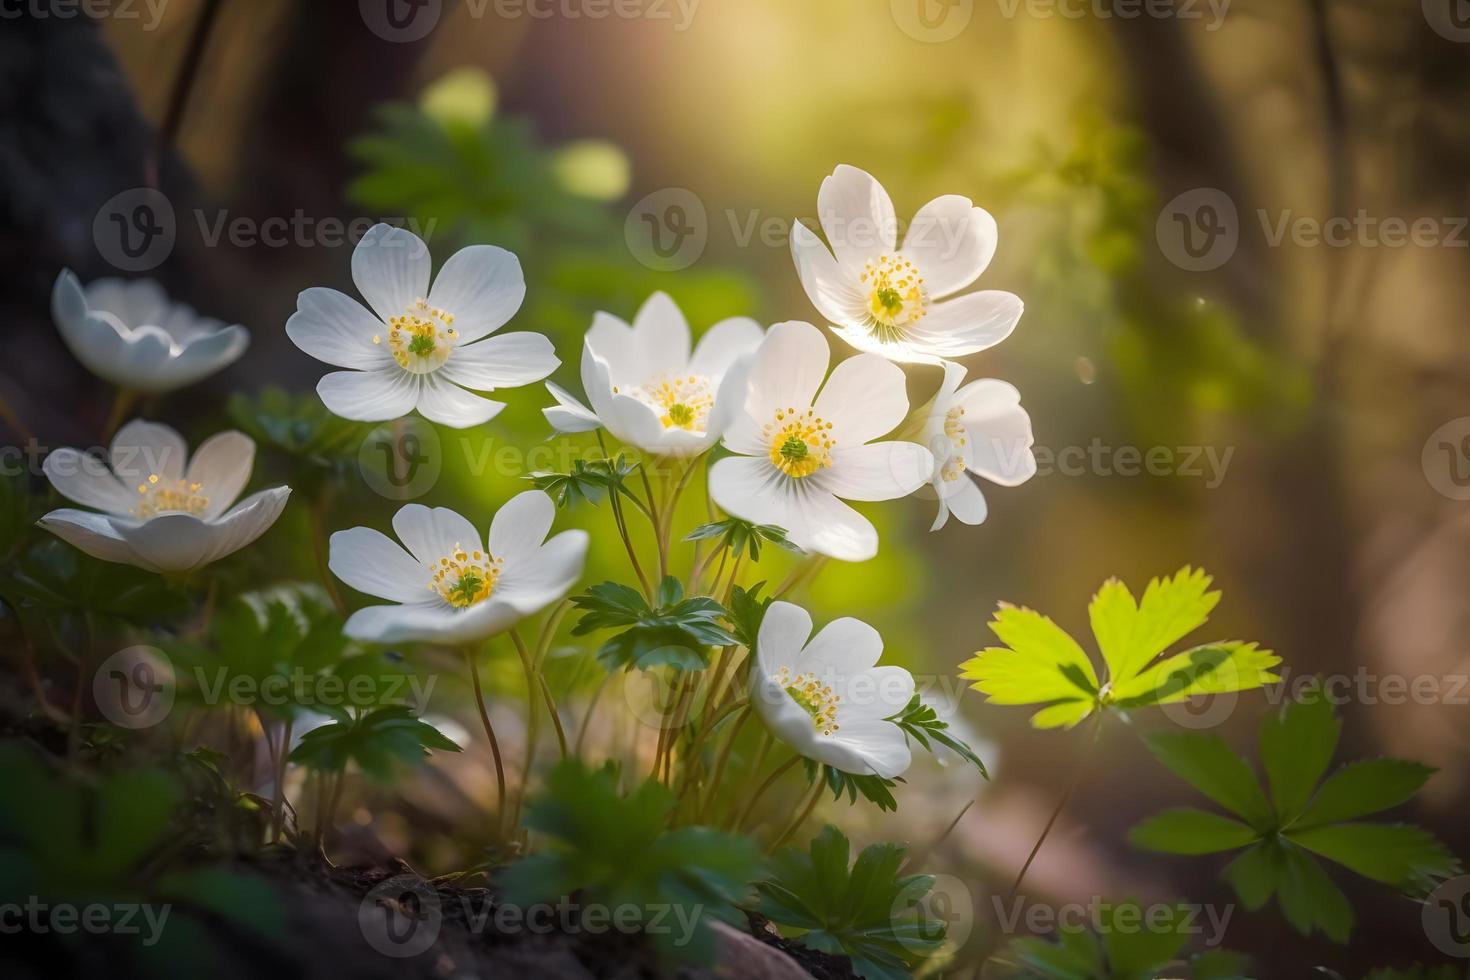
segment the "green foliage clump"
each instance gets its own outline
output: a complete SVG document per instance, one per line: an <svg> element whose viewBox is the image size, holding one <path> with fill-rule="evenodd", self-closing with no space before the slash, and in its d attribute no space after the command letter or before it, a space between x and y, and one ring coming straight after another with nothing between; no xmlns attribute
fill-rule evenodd
<svg viewBox="0 0 1470 980"><path fill-rule="evenodd" d="M602 629L624 628L600 647L597 656L610 670L644 668L668 665L687 671L704 670L708 665L708 648L735 644L739 641L722 623L730 614L719 602L707 596L684 597L683 585L670 575L660 583L653 605L633 587L607 581L574 598L572 603L585 614L571 632L577 637Z"/></svg>
<svg viewBox="0 0 1470 980"><path fill-rule="evenodd" d="M455 743L432 726L415 718L408 706L392 705L364 713L356 717L347 717L305 733L289 760L323 772L342 772L350 760L374 780L384 783L392 782L398 766L416 764L435 750L461 752Z"/></svg>

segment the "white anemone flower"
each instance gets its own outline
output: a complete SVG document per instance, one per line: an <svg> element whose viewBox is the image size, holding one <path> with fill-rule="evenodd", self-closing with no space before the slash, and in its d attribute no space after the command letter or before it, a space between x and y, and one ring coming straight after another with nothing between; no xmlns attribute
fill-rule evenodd
<svg viewBox="0 0 1470 980"><path fill-rule="evenodd" d="M559 404L543 411L552 426L563 432L585 431L600 426L622 441L658 456L690 457L704 452L718 441L740 407L748 358L762 343L763 330L752 318L727 318L710 327L691 352L691 331L683 314L668 295L657 291L644 302L631 325L610 314L598 312L585 338L581 367L583 386L593 407L589 410L556 385L547 386Z"/></svg>
<svg viewBox="0 0 1470 980"><path fill-rule="evenodd" d="M521 304L526 289L519 261L512 253L491 245L473 245L456 252L444 264L430 287L431 259L427 245L411 232L379 223L362 238L352 256L352 278L371 310L337 290L317 287L304 290L286 326L287 335L302 350L321 361L350 370L328 373L316 388L326 407L340 417L361 421L394 420L416 409L428 420L462 429L487 422L505 405L470 392L522 386L543 379L559 365L549 338L534 332L517 332L488 336L509 321Z"/></svg>
<svg viewBox="0 0 1470 980"><path fill-rule="evenodd" d="M724 445L737 455L718 460L709 471L709 488L714 501L729 514L760 524L776 524L786 529L790 541L805 550L846 561L864 561L874 556L879 548L876 528L843 500L878 501L903 497L926 483L933 469L933 455L921 445L905 441L870 442L901 424L909 408L903 371L877 355L860 354L840 363L823 385L830 356L829 344L819 329L798 320L773 325L754 357L749 373L744 404L724 437Z"/></svg>
<svg viewBox="0 0 1470 980"><path fill-rule="evenodd" d="M465 644L506 631L520 620L561 599L582 575L589 539L585 530L567 530L546 541L557 509L549 496L536 489L513 496L493 517L486 541L468 520L451 509L409 504L397 511L392 522L402 546L377 530L359 527L332 534L329 544L329 569L351 588L396 603L359 609L345 622L344 633L356 639L381 643L414 642Z"/></svg>
<svg viewBox="0 0 1470 980"><path fill-rule="evenodd" d="M997 226L992 216L963 196L944 194L919 209L899 246L894 207L886 191L869 173L843 164L822 182L818 198L819 220L832 250L799 221L793 227L792 250L800 279L812 303L830 321L835 332L853 347L901 362L930 363L972 354L1000 343L1015 329L1024 308L1020 298L1008 292L984 290L954 296L975 281L990 263L997 245Z"/></svg>
<svg viewBox="0 0 1470 980"><path fill-rule="evenodd" d="M38 524L91 556L104 560L133 565L152 572L190 572L247 546L269 529L285 507L291 488L283 486L261 491L235 503L252 473L255 445L251 439L235 430L216 434L201 444L190 458L185 440L169 426L135 420L122 427L110 446L108 463L72 448L58 448L46 457L42 470L59 493L80 504L98 509L102 513L66 508L47 513Z"/></svg>
<svg viewBox="0 0 1470 980"><path fill-rule="evenodd" d="M157 281L149 279L126 280L111 278L96 280L84 287L72 270L62 270L53 287L52 314L62 338L75 357L94 375L128 390L152 394L168 392L199 381L238 360L250 343L246 328L198 315L190 306L171 301Z"/></svg>
<svg viewBox="0 0 1470 980"><path fill-rule="evenodd" d="M960 388L966 372L963 366L946 362L943 383L927 413L923 439L936 458L931 482L938 497L939 510L931 530L940 530L952 512L964 524L977 525L984 521L988 512L984 495L966 471L1003 486L1019 486L1036 474L1037 466L1033 450L1033 436L1030 416L1020 405L1020 394L1014 386L996 379L979 379Z"/></svg>
<svg viewBox="0 0 1470 980"><path fill-rule="evenodd" d="M899 777L911 764L911 751L903 730L888 718L903 711L915 692L915 682L909 671L897 666L876 666L884 648L882 638L872 626L850 617L833 620L812 638L812 617L798 605L780 601L769 606L759 631L754 667L751 672L751 705L774 736L802 756L855 775L874 775L889 779Z"/></svg>

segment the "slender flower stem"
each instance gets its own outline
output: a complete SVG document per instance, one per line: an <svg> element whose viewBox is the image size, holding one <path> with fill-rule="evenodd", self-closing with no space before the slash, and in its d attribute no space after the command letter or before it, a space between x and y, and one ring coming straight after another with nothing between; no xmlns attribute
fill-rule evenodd
<svg viewBox="0 0 1470 980"><path fill-rule="evenodd" d="M281 737L281 745L277 760L277 767L275 772L274 805L272 820L272 840L279 842L284 825L285 785L294 719L288 716L283 726Z"/></svg>
<svg viewBox="0 0 1470 980"><path fill-rule="evenodd" d="M765 853L769 854L773 853L795 833L811 814L820 800L824 786L824 781L819 778L814 781L813 790L806 804L798 812L777 837L775 837L767 847Z"/></svg>
<svg viewBox="0 0 1470 980"><path fill-rule="evenodd" d="M578 732L574 752L576 756L581 757L586 738L595 709L602 696L615 677L612 672L608 672L595 690L587 705Z"/></svg>
<svg viewBox="0 0 1470 980"><path fill-rule="evenodd" d="M1016 895L1028 871L1069 800L1087 766L1093 750L1098 742L1102 724L1103 714L1099 709L1093 728L1092 737L1074 769L1062 794L1035 844L1031 850L1018 875L1009 890L1007 898L1011 898Z"/></svg>
<svg viewBox="0 0 1470 980"><path fill-rule="evenodd" d="M736 826L740 831L749 830L748 819L753 813L757 804L765 793L769 789L789 770L798 763L801 757L793 754L788 760L773 770L750 797L736 822Z"/></svg>
<svg viewBox="0 0 1470 980"><path fill-rule="evenodd" d="M122 425L124 420L138 400L138 393L127 388L119 387L115 392L104 426L102 438L104 442L109 442Z"/></svg>
<svg viewBox="0 0 1470 980"><path fill-rule="evenodd" d="M538 672L538 679L542 695L545 702L556 733L561 758L566 759L569 753L567 736L558 712L555 702L544 673Z"/></svg>
<svg viewBox="0 0 1470 980"><path fill-rule="evenodd" d="M780 599L797 588L811 583L829 563L829 559L825 556L818 555L798 564L772 595L772 599Z"/></svg>
<svg viewBox="0 0 1470 980"><path fill-rule="evenodd" d="M663 525L659 541L662 566L667 569L669 565L669 553L671 548L672 530L679 500L698 465L697 460L689 460L670 493L663 509Z"/></svg>
<svg viewBox="0 0 1470 980"><path fill-rule="evenodd" d="M530 789L531 776L540 728L540 702L537 669L530 652L516 630L512 628L509 633L522 663L526 675L528 720L525 751L520 790L517 798L511 823L512 831L518 825L523 806Z"/></svg>
<svg viewBox="0 0 1470 980"><path fill-rule="evenodd" d="M205 0L205 4L194 27L182 62L172 85L165 117L158 131L156 144L152 157L148 162L146 174L149 186L157 190L162 160L174 142L181 125L188 99L202 62L208 39L222 4L222 0Z"/></svg>
<svg viewBox="0 0 1470 980"><path fill-rule="evenodd" d="M609 495L611 509L620 535L630 560L631 565L642 587L647 600L652 604L654 593L643 570L630 536L618 488L613 487ZM602 433L599 429L596 436L604 458L608 458L608 450Z"/></svg>
<svg viewBox="0 0 1470 980"><path fill-rule="evenodd" d="M502 836L505 832L506 802L506 784L503 763L499 743L490 720L483 694L473 645L467 645L463 652L468 665L477 707L481 722L491 748L496 776L497 792L497 818Z"/></svg>
<svg viewBox="0 0 1470 980"><path fill-rule="evenodd" d="M680 803L697 784L697 778L703 768L700 754L711 733L721 722L735 711L748 706L748 701L741 700L732 703L717 711L710 713L708 703L706 707L707 718L693 738L685 754L689 762L684 771L677 797Z"/></svg>
<svg viewBox="0 0 1470 980"><path fill-rule="evenodd" d="M324 514L330 507L332 495L330 490L324 489L318 498L308 509L308 513L313 550L318 573L328 597L339 614L345 614L347 610L346 604L329 569L327 544Z"/></svg>
<svg viewBox="0 0 1470 980"><path fill-rule="evenodd" d="M712 773L709 789L698 810L699 818L702 820L712 804L717 793L729 758L741 730L751 714L751 708L748 703L737 718L725 742L716 759L716 763Z"/></svg>

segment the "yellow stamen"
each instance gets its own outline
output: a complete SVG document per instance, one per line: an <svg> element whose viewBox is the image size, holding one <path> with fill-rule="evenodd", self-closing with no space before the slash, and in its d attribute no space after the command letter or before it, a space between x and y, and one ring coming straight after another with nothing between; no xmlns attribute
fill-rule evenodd
<svg viewBox="0 0 1470 980"><path fill-rule="evenodd" d="M811 408L799 414L794 407L776 411L774 421L766 425L763 431L768 443L769 459L774 466L789 476L800 479L832 465L831 453L836 444L831 435L832 424L815 415Z"/></svg>
<svg viewBox="0 0 1470 980"><path fill-rule="evenodd" d="M501 571L502 560L480 550L467 551L457 542L451 553L441 558L435 566L429 588L437 593L450 605L457 608L465 608L485 600L492 594Z"/></svg>

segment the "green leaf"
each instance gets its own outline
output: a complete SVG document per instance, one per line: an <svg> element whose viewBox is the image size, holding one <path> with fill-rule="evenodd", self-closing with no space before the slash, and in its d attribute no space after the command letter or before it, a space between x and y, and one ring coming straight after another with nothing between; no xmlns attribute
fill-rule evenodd
<svg viewBox="0 0 1470 980"><path fill-rule="evenodd" d="M961 677L975 682L972 686L999 704L1035 704L1059 701L1072 702L1080 700L1091 703L1098 695L1098 682L1093 666L1075 640L1048 618L1032 610L1003 604L991 621L991 630L1008 646L988 648L961 665ZM1090 706L1071 723L1090 713Z"/></svg>
<svg viewBox="0 0 1470 980"><path fill-rule="evenodd" d="M1306 830L1293 830L1289 838L1298 844L1375 881L1402 888L1407 886L1419 875L1452 876L1459 871L1459 863L1432 834L1416 826L1367 823L1339 823Z"/></svg>
<svg viewBox="0 0 1470 980"><path fill-rule="evenodd" d="M1237 849L1250 843L1258 838L1256 831L1242 823L1210 812L1187 808L1177 808L1161 812L1134 827L1129 834L1129 841L1136 846L1163 852L1197 855Z"/></svg>
<svg viewBox="0 0 1470 980"><path fill-rule="evenodd" d="M384 784L394 779L396 766L421 762L434 749L458 753L459 747L435 728L413 717L409 708L402 706L389 706L371 711L356 719L341 720L307 732L290 756L290 761L319 770L331 772L343 771L349 761L356 763L367 775Z"/></svg>
<svg viewBox="0 0 1470 980"><path fill-rule="evenodd" d="M851 806L860 796L878 806L881 811L888 812L897 811L897 802L891 790L900 780L886 778L875 775L858 775L847 773L830 766L821 765L810 760L803 760L808 783L820 777L824 781L836 800L846 795Z"/></svg>
<svg viewBox="0 0 1470 980"><path fill-rule="evenodd" d="M1109 976L1120 978L1153 978L1178 955L1187 940L1183 930L1192 919L1186 906L1150 907L1148 919L1137 901L1129 900L1115 904L1105 904L1099 908L1100 931L1109 966ZM1164 909L1169 910L1167 917L1157 914Z"/></svg>
<svg viewBox="0 0 1470 980"><path fill-rule="evenodd" d="M1205 795L1256 828L1269 827L1272 822L1272 811L1247 763L1232 751L1219 736L1187 732L1183 733L1157 733L1146 737L1146 742L1156 758L1178 776Z"/></svg>
<svg viewBox="0 0 1470 980"><path fill-rule="evenodd" d="M850 845L840 830L829 825L817 834L806 851L788 847L774 857L770 878L759 883L760 903L757 910L775 923L806 930L801 940L810 947L849 956L854 974L873 980L911 977L911 971L941 947L946 923L930 915L924 900L934 885L930 875L900 876L905 850L897 844L873 844L861 851L849 869Z"/></svg>
<svg viewBox="0 0 1470 980"><path fill-rule="evenodd" d="M915 694L903 711L887 719L894 722L911 738L919 742L924 749L933 753L931 742L943 745L977 768L982 776L988 779L988 772L977 754L965 743L948 732L948 723L941 720L933 707L923 703L919 695Z"/></svg>
<svg viewBox="0 0 1470 980"><path fill-rule="evenodd" d="M1437 769L1411 761L1384 758L1354 762L1343 766L1321 785L1293 827L1295 833L1301 829L1354 819L1394 807L1413 797Z"/></svg>
<svg viewBox="0 0 1470 980"><path fill-rule="evenodd" d="M1224 870L1224 877L1229 881L1244 905L1251 910L1259 909L1267 903L1275 892L1284 863L1280 846L1274 841L1267 840L1256 844L1242 852Z"/></svg>
<svg viewBox="0 0 1470 980"><path fill-rule="evenodd" d="M760 592L766 583L762 580L747 589L737 585L732 589L729 600L729 617L732 633L742 645L754 650L764 616L774 600L773 596L761 598Z"/></svg>
<svg viewBox="0 0 1470 980"><path fill-rule="evenodd" d="M1113 685L1111 697L1121 707L1130 708L1181 702L1192 697L1256 689L1279 680L1279 676L1270 671L1281 661L1272 651L1258 649L1256 644L1231 641L1201 646L1164 659L1136 676Z"/></svg>
<svg viewBox="0 0 1470 980"><path fill-rule="evenodd" d="M788 540L786 529L776 525L754 523L738 518L731 517L721 521L700 525L684 537L687 542L719 538L724 547L729 549L732 555L739 556L743 549L752 561L759 561L761 541L767 542L790 552L801 553L801 549Z"/></svg>
<svg viewBox="0 0 1470 980"><path fill-rule="evenodd" d="M1337 943L1347 943L1354 921L1354 914L1342 891L1334 885L1320 866L1302 851L1292 846L1282 849L1283 866L1280 870L1277 885L1280 906L1288 921L1300 932L1307 936L1318 927Z"/></svg>
<svg viewBox="0 0 1470 980"><path fill-rule="evenodd" d="M1328 701L1319 694L1309 694L1307 698L1284 705L1280 711L1267 714L1260 729L1260 752L1278 814L1283 824L1288 823L1303 810L1330 763L1337 746L1341 725Z"/></svg>
<svg viewBox="0 0 1470 980"><path fill-rule="evenodd" d="M642 595L630 587L610 582L595 586L572 601L585 614L572 630L573 635L583 635L597 630L623 628L621 632L603 644L597 655L609 669L646 669L669 664L684 670L702 670L708 666L708 650L712 647L738 644L740 640L724 624L732 614L710 596L683 597L682 585L672 575L661 581L656 599L657 607L650 607Z"/></svg>
<svg viewBox="0 0 1470 980"><path fill-rule="evenodd" d="M738 905L752 900L751 882L761 867L760 852L752 840L703 827L666 829L675 800L671 790L655 782L645 782L627 796L619 795L616 776L609 769L591 770L573 758L561 763L549 773L544 791L533 797L527 808L526 826L544 836L543 850L512 865L498 880L506 902L523 906L581 891L589 902L611 907L630 906L652 913L659 908L674 910L671 919L696 923L690 946L678 947L679 930L662 930L649 936L667 955L711 961L716 944L709 926L709 918L736 919Z"/></svg>

